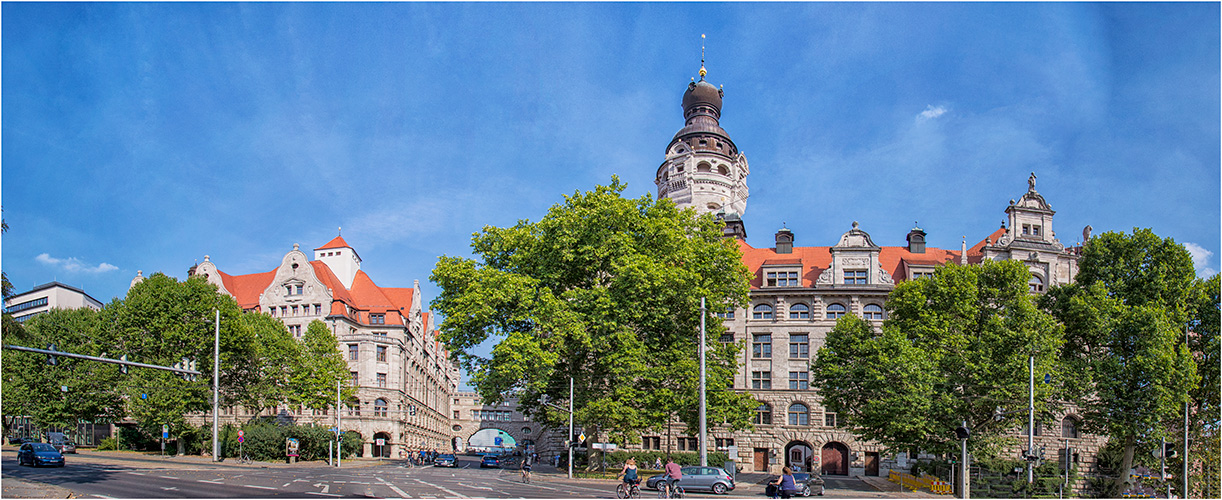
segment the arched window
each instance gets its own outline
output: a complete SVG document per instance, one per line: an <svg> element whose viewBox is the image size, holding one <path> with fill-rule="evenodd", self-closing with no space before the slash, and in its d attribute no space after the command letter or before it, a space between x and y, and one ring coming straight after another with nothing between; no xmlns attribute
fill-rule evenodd
<svg viewBox="0 0 1222 500"><path fill-rule="evenodd" d="M794 403L789 407L788 414L788 421L789 425L809 425L809 410L806 405L799 403Z"/></svg>
<svg viewBox="0 0 1222 500"><path fill-rule="evenodd" d="M728 176L729 175L729 171L727 167L723 165L718 165L718 169L717 169L719 174ZM719 142L719 146L720 148L720 144Z"/></svg>
<svg viewBox="0 0 1222 500"><path fill-rule="evenodd" d="M710 163L702 162L697 165L697 171L700 172L711 172L711 167Z"/></svg>
<svg viewBox="0 0 1222 500"><path fill-rule="evenodd" d="M1040 277L1033 274L1028 282L1029 286L1029 291L1033 293L1040 293L1044 291L1044 281Z"/></svg>
<svg viewBox="0 0 1222 500"><path fill-rule="evenodd" d="M379 398L374 401L374 416L380 416L384 417L388 415L387 407L387 403L385 399Z"/></svg>
<svg viewBox="0 0 1222 500"><path fill-rule="evenodd" d="M771 406L766 403L760 402L760 405L756 408L756 412L754 422L756 424L772 424Z"/></svg>
<svg viewBox="0 0 1222 500"><path fill-rule="evenodd" d="M826 311L826 315L827 319L838 319L844 316L847 310L844 305L838 303L834 303L827 306Z"/></svg>
<svg viewBox="0 0 1222 500"><path fill-rule="evenodd" d="M773 309L771 306L764 304L758 304L753 309L753 319L773 319Z"/></svg>
<svg viewBox="0 0 1222 500"><path fill-rule="evenodd" d="M790 319L810 319L809 306L802 303L796 303L791 306L789 310L789 315Z"/></svg>
<svg viewBox="0 0 1222 500"><path fill-rule="evenodd" d="M881 306L874 304L869 304L863 307L863 318L869 320L879 320L883 319L883 310Z"/></svg>
<svg viewBox="0 0 1222 500"><path fill-rule="evenodd" d="M1066 416L1062 421L1062 438L1078 438L1079 436L1077 418L1070 416Z"/></svg>

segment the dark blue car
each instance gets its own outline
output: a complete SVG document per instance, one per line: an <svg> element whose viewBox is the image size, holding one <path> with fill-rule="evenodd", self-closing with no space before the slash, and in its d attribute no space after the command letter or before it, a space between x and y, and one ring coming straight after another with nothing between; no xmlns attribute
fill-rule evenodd
<svg viewBox="0 0 1222 500"><path fill-rule="evenodd" d="M500 458L495 455L485 455L481 462L481 468L489 467L490 468L500 468Z"/></svg>
<svg viewBox="0 0 1222 500"><path fill-rule="evenodd" d="M66 464L63 455L52 445L45 443L24 443L19 450L17 456L18 465L47 466L53 466L62 467Z"/></svg>

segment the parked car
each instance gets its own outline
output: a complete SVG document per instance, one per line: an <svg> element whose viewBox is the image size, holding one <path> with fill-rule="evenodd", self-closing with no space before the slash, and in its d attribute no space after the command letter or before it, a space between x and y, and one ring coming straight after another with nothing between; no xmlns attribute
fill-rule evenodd
<svg viewBox="0 0 1222 500"><path fill-rule="evenodd" d="M481 461L481 468L500 468L500 459L498 456L489 454L483 457Z"/></svg>
<svg viewBox="0 0 1222 500"><path fill-rule="evenodd" d="M795 473L793 474L797 488L797 492L800 496L807 497L812 495L821 496L824 494L824 482L819 475L813 475L809 473Z"/></svg>
<svg viewBox="0 0 1222 500"><path fill-rule="evenodd" d="M10 445L20 445L24 443L25 439L19 436L11 436L7 439Z"/></svg>
<svg viewBox="0 0 1222 500"><path fill-rule="evenodd" d="M708 491L718 494L723 494L734 489L735 485L733 477L722 468L692 466L680 468L682 475L679 484L685 492L690 491ZM658 484L663 481L665 474L660 474L647 478L646 483L646 488L658 489Z"/></svg>
<svg viewBox="0 0 1222 500"><path fill-rule="evenodd" d="M433 462L433 465L437 467L457 467L457 460L455 455L451 454L441 454L436 457Z"/></svg>
<svg viewBox="0 0 1222 500"><path fill-rule="evenodd" d="M71 453L76 454L76 446L74 442L65 440L63 441L55 441L50 444L56 448L56 450L63 454Z"/></svg>
<svg viewBox="0 0 1222 500"><path fill-rule="evenodd" d="M45 443L24 443L20 448L17 455L17 460L19 465L26 465L39 466L43 465L63 467L65 464L65 460L62 454L52 445Z"/></svg>

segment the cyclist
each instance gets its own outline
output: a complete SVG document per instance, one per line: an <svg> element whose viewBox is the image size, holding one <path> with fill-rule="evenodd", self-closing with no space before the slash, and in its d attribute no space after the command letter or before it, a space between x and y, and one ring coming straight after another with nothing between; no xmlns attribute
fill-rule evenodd
<svg viewBox="0 0 1222 500"><path fill-rule="evenodd" d="M624 485L625 491L631 492L633 487L639 485L640 480L638 474L637 464L634 458L629 458L626 462L619 476L622 476Z"/></svg>
<svg viewBox="0 0 1222 500"><path fill-rule="evenodd" d="M673 461L673 458L668 457L665 467L666 476L663 478L666 482L667 493L667 497L674 496L675 488L682 477L680 466Z"/></svg>
<svg viewBox="0 0 1222 500"><path fill-rule="evenodd" d="M533 465L534 461L534 457L530 454L526 454L523 458L521 464L521 470L523 481L528 483L530 478L531 469Z"/></svg>

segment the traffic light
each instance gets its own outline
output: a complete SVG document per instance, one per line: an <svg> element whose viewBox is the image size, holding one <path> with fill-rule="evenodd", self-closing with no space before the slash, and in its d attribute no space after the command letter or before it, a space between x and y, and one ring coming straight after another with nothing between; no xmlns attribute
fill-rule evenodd
<svg viewBox="0 0 1222 500"><path fill-rule="evenodd" d="M47 354L47 365L52 366L57 366L58 362L57 357L51 354ZM55 344L48 344L47 350L53 351L57 350Z"/></svg>
<svg viewBox="0 0 1222 500"><path fill-rule="evenodd" d="M120 369L122 374L127 374L128 372L128 365L124 364L120 364ZM125 362L127 361L127 357L124 353L124 355L122 355L120 359L121 361Z"/></svg>
<svg viewBox="0 0 1222 500"><path fill-rule="evenodd" d="M1176 456L1177 447L1176 447L1175 443L1168 442L1164 443L1164 448L1163 457L1168 459Z"/></svg>
<svg viewBox="0 0 1222 500"><path fill-rule="evenodd" d="M968 438L970 435L970 430L963 426L955 428L955 433L957 438L961 440L969 439Z"/></svg>

